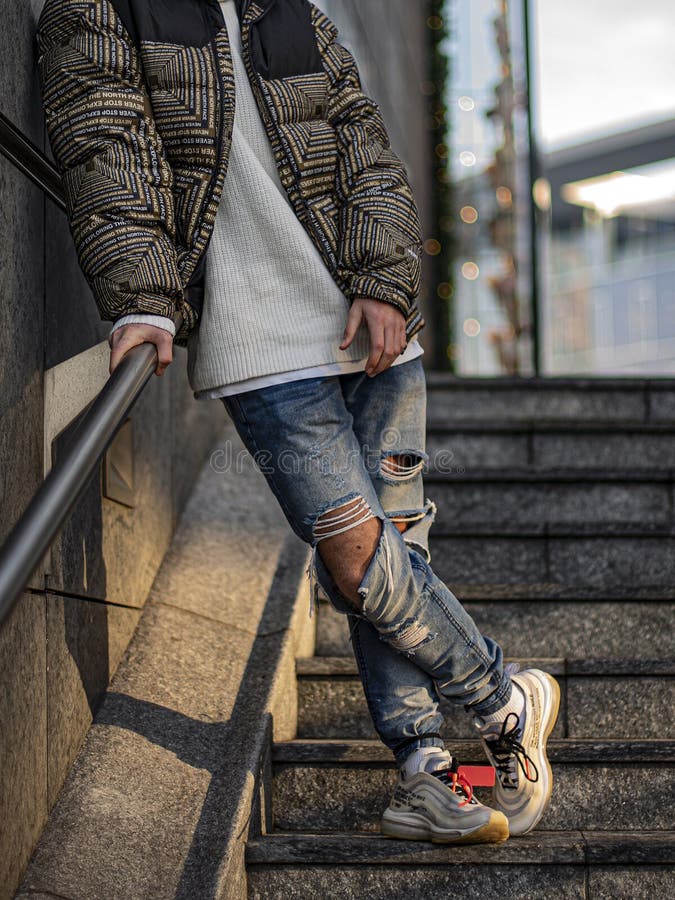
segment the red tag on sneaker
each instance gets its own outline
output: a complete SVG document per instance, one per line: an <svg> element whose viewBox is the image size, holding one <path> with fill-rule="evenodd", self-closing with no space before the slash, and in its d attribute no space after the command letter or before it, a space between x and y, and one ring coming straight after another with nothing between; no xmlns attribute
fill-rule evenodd
<svg viewBox="0 0 675 900"><path fill-rule="evenodd" d="M473 787L492 787L495 783L495 769L491 766L484 766L460 765L458 772L466 778Z"/></svg>

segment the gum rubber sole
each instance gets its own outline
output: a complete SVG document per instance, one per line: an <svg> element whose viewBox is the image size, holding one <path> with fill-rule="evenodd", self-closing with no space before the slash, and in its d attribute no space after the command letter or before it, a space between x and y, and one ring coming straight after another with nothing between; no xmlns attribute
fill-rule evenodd
<svg viewBox="0 0 675 900"><path fill-rule="evenodd" d="M544 672L545 678L553 692L554 705L548 726L545 730L542 741L542 748L545 759L545 765L548 777L548 788L543 808L539 816L527 833L533 829L538 823L542 817L548 806L551 798L553 787L553 775L551 766L548 757L547 748L548 740L554 728L558 718L560 706L560 688L558 682L551 676Z"/></svg>
<svg viewBox="0 0 675 900"><path fill-rule="evenodd" d="M381 834L385 837L396 839L431 842L438 844L461 844L500 843L505 841L509 836L508 819L501 813L493 811L488 822L465 835L450 835L434 834L431 828L422 826L415 826L400 822L393 823L382 821L381 826Z"/></svg>
<svg viewBox="0 0 675 900"><path fill-rule="evenodd" d="M547 746L548 740L555 726L559 714L560 702L560 688L557 681L550 675L544 671L545 679L551 689L553 697L553 705L548 723L543 733L542 740L542 750L544 757L544 765L546 769L548 781L547 782L548 786L543 805L537 817L527 829L516 833L512 833L512 836L516 837L528 834L537 826L547 809L552 795L553 787L553 775L547 752Z"/></svg>

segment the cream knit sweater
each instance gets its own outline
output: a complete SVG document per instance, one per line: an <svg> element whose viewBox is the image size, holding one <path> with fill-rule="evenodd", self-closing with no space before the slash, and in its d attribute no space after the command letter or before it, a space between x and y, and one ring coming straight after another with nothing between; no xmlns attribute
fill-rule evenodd
<svg viewBox="0 0 675 900"><path fill-rule="evenodd" d="M307 232L297 218L280 181L272 150L253 95L242 58L239 24L234 0L220 0L229 36L235 76L235 117L227 174L206 258L204 303L199 323L188 339L188 379L196 398L214 398L275 383L320 375L363 370L370 342L364 325L346 352L339 349L350 303L338 287ZM158 316L130 316L116 321L115 328L129 321L143 321L158 325L171 321ZM396 362L401 364L423 352L415 339Z"/></svg>

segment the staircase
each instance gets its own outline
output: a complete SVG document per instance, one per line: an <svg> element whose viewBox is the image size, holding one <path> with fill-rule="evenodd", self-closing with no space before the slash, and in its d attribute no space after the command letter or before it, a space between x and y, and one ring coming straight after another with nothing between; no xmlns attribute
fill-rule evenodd
<svg viewBox="0 0 675 900"><path fill-rule="evenodd" d="M397 777L388 751L375 739L342 617L326 603L319 608L316 656L297 660L298 738L272 746L271 829L249 840L246 852L250 898L474 898L662 898L675 895L673 871L673 768L675 764L673 610L675 592L675 384L667 381L616 380L458 381L432 374L429 379L429 453L434 464L426 479L427 493L439 507L431 544L433 566L463 601L483 631L499 639L509 657L551 671L562 687L561 713L549 747L555 780L552 803L538 830L500 845L456 847L382 839L377 822ZM450 751L467 764L484 762L466 715L448 706L445 731Z"/></svg>

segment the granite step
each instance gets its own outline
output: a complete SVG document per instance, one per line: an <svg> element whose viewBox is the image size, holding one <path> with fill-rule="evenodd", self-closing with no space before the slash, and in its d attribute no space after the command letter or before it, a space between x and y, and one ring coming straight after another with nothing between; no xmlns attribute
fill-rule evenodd
<svg viewBox="0 0 675 900"><path fill-rule="evenodd" d="M569 597L533 592L524 592L516 585L513 590L489 591L461 586L455 591L481 632L497 640L510 657L558 657L655 660L670 659L675 656L675 644L672 627L675 605L666 590L662 600L585 599L580 592ZM318 605L317 656L352 656L347 618L324 600Z"/></svg>
<svg viewBox="0 0 675 900"><path fill-rule="evenodd" d="M583 740L551 740L548 750L555 781L553 797L541 824L542 830L561 831L575 829L604 831L667 830L673 826L675 753L675 742L661 740L641 741ZM296 741L273 745L273 804L275 828L287 831L320 832L353 831L378 832L380 817L390 798L396 779L396 771L390 752L378 741ZM486 763L479 741L449 741L446 747L464 764ZM489 800L489 790L478 788L476 794L483 801Z"/></svg>
<svg viewBox="0 0 675 900"><path fill-rule="evenodd" d="M371 900L399 900L423 897L427 900L445 900L449 897L473 898L498 897L502 900L549 900L553 897L598 900L611 897L642 898L671 896L675 850L671 838L656 831L636 834L571 830L555 832L540 831L496 845L452 846L393 840L372 835L350 834L276 833L250 841L247 848L248 895L251 900L267 900L272 897L294 899L324 896L336 900L352 900L367 897Z"/></svg>
<svg viewBox="0 0 675 900"><path fill-rule="evenodd" d="M595 473L611 470L629 473L641 470L647 472L675 472L675 423L616 425L590 422L544 423L540 422L482 423L458 421L448 425L430 423L427 433L426 450L429 456L428 471L470 472L480 468L490 471L514 468L530 471L546 472L564 469Z"/></svg>
<svg viewBox="0 0 675 900"><path fill-rule="evenodd" d="M432 529L430 544L434 572L448 584L491 583L576 585L580 588L613 589L629 585L634 589L670 588L675 581L675 529L659 527L651 529L641 526L631 529L626 525L598 528L569 523L564 525L518 526L511 528L493 524L463 526L458 530L462 533L441 535Z"/></svg>
<svg viewBox="0 0 675 900"><path fill-rule="evenodd" d="M561 738L589 739L601 736L605 739L642 739L657 738L675 740L675 722L669 712L675 705L675 660L544 659L517 660L521 667L533 666L553 674L561 688L561 709L553 736ZM351 657L314 657L297 660L298 692L298 739L373 739L377 738L366 704L355 660ZM444 737L456 739L476 738L471 717L455 705L442 699L441 710L445 718Z"/></svg>
<svg viewBox="0 0 675 900"><path fill-rule="evenodd" d="M461 378L441 373L427 372L428 418L433 425L459 422L494 423L517 422L591 422L604 425L666 423L675 421L675 381L671 379L539 378L525 379L503 378L496 379Z"/></svg>
<svg viewBox="0 0 675 900"><path fill-rule="evenodd" d="M566 469L554 472L528 472L521 469L504 469L498 472L478 468L463 472L450 471L429 473L425 479L425 492L438 506L432 534L437 538L445 534L462 533L475 527L488 534L550 533L568 535L598 532L626 534L650 533L663 528L666 534L673 526L675 482L671 473L617 472L590 473ZM434 460L439 464L440 454Z"/></svg>

